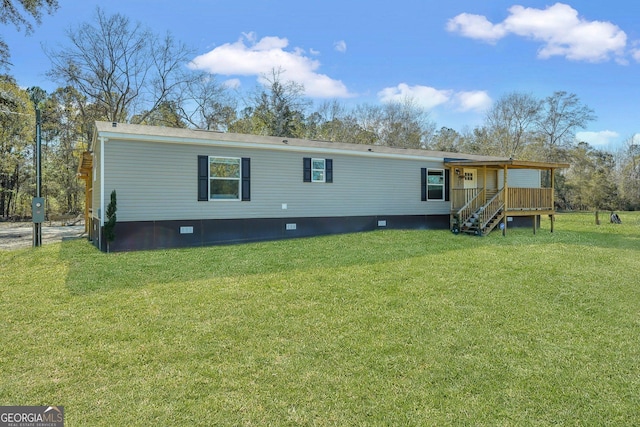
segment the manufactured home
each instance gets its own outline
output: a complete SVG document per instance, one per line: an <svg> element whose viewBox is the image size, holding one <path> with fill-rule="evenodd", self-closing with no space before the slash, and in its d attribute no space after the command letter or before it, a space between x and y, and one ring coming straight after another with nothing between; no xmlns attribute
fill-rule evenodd
<svg viewBox="0 0 640 427"><path fill-rule="evenodd" d="M498 157L239 134L116 123L97 122L91 151L81 157L79 175L86 183L86 222L89 239L103 251L108 247L103 233L111 191L117 194L117 218L114 241L110 242L110 251L122 251L235 243L384 229L450 229L455 232L485 235L498 225L503 231L527 217L535 224L541 215L554 215L553 172L566 164L524 162Z"/></svg>

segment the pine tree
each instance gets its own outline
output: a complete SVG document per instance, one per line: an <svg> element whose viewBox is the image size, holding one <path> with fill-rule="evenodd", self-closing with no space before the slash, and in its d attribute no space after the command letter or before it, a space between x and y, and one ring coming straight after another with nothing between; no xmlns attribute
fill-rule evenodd
<svg viewBox="0 0 640 427"><path fill-rule="evenodd" d="M116 215L117 208L116 191L112 190L110 197L110 202L107 207L106 212L106 218L107 220L104 226L104 233L107 243L107 252L109 252L109 248L110 242L115 241L115 228L117 216Z"/></svg>

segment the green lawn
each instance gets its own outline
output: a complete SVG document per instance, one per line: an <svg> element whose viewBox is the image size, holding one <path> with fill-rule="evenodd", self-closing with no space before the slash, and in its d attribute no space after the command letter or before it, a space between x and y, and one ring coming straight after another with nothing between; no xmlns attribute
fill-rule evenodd
<svg viewBox="0 0 640 427"><path fill-rule="evenodd" d="M67 426L230 425L417 425L640 425L640 213L621 213L623 225L593 225L593 214L559 214L553 235L546 220L535 237L530 229L510 229L506 239L496 232L487 237L456 236L446 231L387 231L242 245L163 251L102 254L83 239L19 251L0 251L0 405L64 405Z"/></svg>

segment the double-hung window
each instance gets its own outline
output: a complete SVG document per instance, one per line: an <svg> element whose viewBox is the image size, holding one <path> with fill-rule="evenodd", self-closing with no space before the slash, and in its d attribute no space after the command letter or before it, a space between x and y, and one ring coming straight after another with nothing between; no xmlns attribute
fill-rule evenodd
<svg viewBox="0 0 640 427"><path fill-rule="evenodd" d="M427 200L438 200L440 201L445 200L445 177L444 170L440 169L427 169Z"/></svg>
<svg viewBox="0 0 640 427"><path fill-rule="evenodd" d="M333 183L333 160L324 158L303 158L303 182L324 183Z"/></svg>
<svg viewBox="0 0 640 427"><path fill-rule="evenodd" d="M421 168L421 201L449 201L449 170L445 171L444 169L439 169Z"/></svg>
<svg viewBox="0 0 640 427"><path fill-rule="evenodd" d="M250 158L242 158L215 156L198 156L198 201L219 200L235 200L250 201Z"/></svg>
<svg viewBox="0 0 640 427"><path fill-rule="evenodd" d="M215 157L209 157L209 177L210 181L209 186L210 196L210 200L240 200L241 158Z"/></svg>
<svg viewBox="0 0 640 427"><path fill-rule="evenodd" d="M312 162L312 182L325 182L325 159L319 159L313 158L311 162Z"/></svg>

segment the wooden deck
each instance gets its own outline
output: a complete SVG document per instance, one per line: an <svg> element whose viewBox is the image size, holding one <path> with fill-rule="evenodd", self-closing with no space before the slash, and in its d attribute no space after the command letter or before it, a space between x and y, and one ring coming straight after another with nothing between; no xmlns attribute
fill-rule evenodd
<svg viewBox="0 0 640 427"><path fill-rule="evenodd" d="M506 211L522 212L526 212L525 215L530 215L539 214L539 211L548 211L553 210L553 189L549 188L524 188L508 187L505 199ZM451 207L452 211L457 211L464 207L467 203L475 198L479 195L481 199L484 188L476 189L451 189ZM496 193L499 189L488 189L487 193ZM481 200L480 205L485 204L489 200Z"/></svg>
<svg viewBox="0 0 640 427"><path fill-rule="evenodd" d="M449 190L451 205L451 213L450 218L452 231L470 232L474 234L485 235L499 225L505 235L510 217L531 217L535 234L538 217L542 215L551 215L551 232L553 232L555 211L554 204L554 193L555 171L571 166L566 163L523 161L507 158L490 160L445 159L445 165L449 168L451 186ZM541 173L536 182L532 180L520 181L517 177L512 181L509 172L517 169L535 170L549 173L543 181ZM534 187L518 187L515 183L536 185ZM548 182L547 186L537 187L542 182ZM485 186L485 188L459 188L464 187L478 187ZM467 170L472 178L467 180Z"/></svg>
<svg viewBox="0 0 640 427"><path fill-rule="evenodd" d="M534 218L540 215L555 215L553 204L553 188L525 188L509 187L505 189L486 189L482 188L472 189L451 189L451 199L452 203L451 216L451 228L476 234L486 235L503 220L506 226L507 217L520 216L529 216Z"/></svg>

